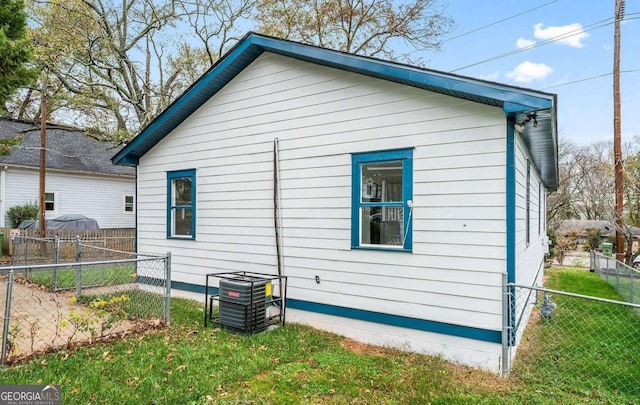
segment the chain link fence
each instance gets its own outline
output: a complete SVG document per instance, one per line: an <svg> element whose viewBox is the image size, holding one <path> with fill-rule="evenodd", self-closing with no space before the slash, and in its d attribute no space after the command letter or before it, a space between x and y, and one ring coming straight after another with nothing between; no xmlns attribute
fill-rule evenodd
<svg viewBox="0 0 640 405"><path fill-rule="evenodd" d="M58 237L44 238L24 237L20 236L13 239L14 253L12 260L12 266L22 266L25 270L23 275L28 281L48 287L53 291L59 291L74 288L75 284L75 273L71 266L65 267L53 266L49 272L42 270L35 272L31 272L31 265L105 261L129 259L139 257L135 252L121 251L107 248L107 240L98 238L83 238L79 236L72 238L62 238ZM95 271L85 270L80 281L83 285L95 287L122 283L122 277L96 267Z"/></svg>
<svg viewBox="0 0 640 405"><path fill-rule="evenodd" d="M523 379L543 387L550 384L568 392L574 392L579 387L587 387L588 392L576 392L577 394L611 403L636 403L640 395L640 305L536 287L506 284L510 313L515 315L511 336L518 336L517 357L511 366L510 375ZM528 309L518 306L518 311L514 310L517 303L525 303ZM527 332L521 334L526 326Z"/></svg>
<svg viewBox="0 0 640 405"><path fill-rule="evenodd" d="M139 255L125 259L84 261L83 262L13 266L0 268L0 313L3 317L0 323L2 351L0 359L3 365L26 359L33 355L101 340L120 335L170 324L170 256Z"/></svg>
<svg viewBox="0 0 640 405"><path fill-rule="evenodd" d="M599 274L602 279L612 286L625 301L633 303L640 304L640 270L631 267L617 260L614 257L606 256L591 250L590 270Z"/></svg>

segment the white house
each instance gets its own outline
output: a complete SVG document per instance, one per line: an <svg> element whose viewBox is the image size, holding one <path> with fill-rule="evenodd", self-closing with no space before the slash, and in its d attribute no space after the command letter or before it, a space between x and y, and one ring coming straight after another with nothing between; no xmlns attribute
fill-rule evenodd
<svg viewBox="0 0 640 405"><path fill-rule="evenodd" d="M46 157L45 200L46 218L50 219L69 214L80 214L96 219L101 228L135 228L135 168L112 165L110 159L121 147L92 138L80 130L50 125L46 132ZM40 136L40 127L28 122L4 118L0 118L0 146L5 149L0 155L0 227L11 227L7 214L10 207L39 202Z"/></svg>
<svg viewBox="0 0 640 405"><path fill-rule="evenodd" d="M275 274L277 265L274 212L279 212L283 271L289 278L287 319L305 323L367 342L440 355L457 362L500 371L503 357L503 318L512 325L516 311L503 311L502 274L512 282L531 285L541 281L545 246L545 191L557 188L556 95L314 47L251 33L245 37L111 160L116 164L137 166L137 238L140 252L172 253L172 289L203 294L206 273L243 270ZM274 184L278 191L279 208L274 211ZM515 346L514 337L505 335L506 346Z"/></svg>

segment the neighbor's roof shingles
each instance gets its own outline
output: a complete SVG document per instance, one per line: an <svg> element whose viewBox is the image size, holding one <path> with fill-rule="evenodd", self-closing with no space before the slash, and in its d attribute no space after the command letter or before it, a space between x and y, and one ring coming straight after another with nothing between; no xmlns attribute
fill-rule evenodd
<svg viewBox="0 0 640 405"><path fill-rule="evenodd" d="M113 154L118 152L123 147L106 142L102 142L87 135L81 130L70 129L51 126L46 130L46 168L74 172L117 175L134 176L136 170L131 167L113 165L110 159ZM23 136L22 142L12 147L8 155L0 155L0 164L33 167L40 167L40 126L28 122L4 118L0 118L0 139L14 138L18 136Z"/></svg>

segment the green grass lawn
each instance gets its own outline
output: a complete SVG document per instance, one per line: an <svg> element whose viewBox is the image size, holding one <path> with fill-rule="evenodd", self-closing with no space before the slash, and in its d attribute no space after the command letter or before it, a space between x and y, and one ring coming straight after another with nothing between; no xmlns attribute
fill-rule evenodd
<svg viewBox="0 0 640 405"><path fill-rule="evenodd" d="M453 365L441 359L383 348L355 344L335 335L295 324L250 336L232 334L223 330L202 327L202 303L174 298L172 305L172 325L163 331L127 337L121 340L102 343L70 351L51 354L0 372L0 384L61 384L63 403L76 404L230 404L245 403L268 404L359 404L419 404L484 403L488 404L557 403L631 403L638 399L613 390L593 392L589 386L584 385L579 375L555 375L551 380L542 359L527 357L526 361L532 362L526 373L519 373L514 378L502 379L494 375L469 368ZM576 279L570 272L552 270L550 279L554 288L562 288L567 281L580 290L581 276L590 274L582 271ZM599 280L590 280L583 286L588 289ZM596 291L609 286L600 281ZM606 368L608 359L602 359ZM539 368L542 375L534 373Z"/></svg>
<svg viewBox="0 0 640 405"><path fill-rule="evenodd" d="M103 285L113 285L131 283L133 280L132 274L135 274L135 267L132 263L131 265L110 266L100 265L86 265L81 270L81 278L82 286ZM28 277L29 281L51 288L54 286L54 276L57 280L58 289L75 288L77 269L73 268L65 269L60 268L56 270L39 271L30 273Z"/></svg>
<svg viewBox="0 0 640 405"><path fill-rule="evenodd" d="M557 305L553 318L548 321L541 321L527 329L526 336L532 342L521 353L512 375L522 379L532 388L538 390L547 390L551 380L554 388L564 392L573 392L577 395L614 403L640 403L640 360L638 356L640 349L640 317L632 308L555 294L552 298ZM546 288L615 300L622 300L616 291L596 274L578 270L555 269L548 273Z"/></svg>

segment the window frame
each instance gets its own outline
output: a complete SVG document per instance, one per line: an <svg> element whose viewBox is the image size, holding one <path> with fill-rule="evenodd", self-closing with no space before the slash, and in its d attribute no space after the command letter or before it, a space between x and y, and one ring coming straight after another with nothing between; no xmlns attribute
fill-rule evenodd
<svg viewBox="0 0 640 405"><path fill-rule="evenodd" d="M58 210L58 192L56 191L45 191L45 202L44 200L45 208L45 213L57 214ZM53 204L53 209L51 210L46 209L46 206L48 202L52 202ZM47 194L52 194L53 196L53 201L51 201L47 200Z"/></svg>
<svg viewBox="0 0 640 405"><path fill-rule="evenodd" d="M184 169L186 170L168 171L167 174L167 228L167 239L179 239L196 240L196 169ZM191 205L172 205L172 199L173 181L182 178L191 178ZM174 210L178 208L183 208L191 209L192 213L191 230L191 235L181 235L173 234L174 225L173 227Z"/></svg>
<svg viewBox="0 0 640 405"><path fill-rule="evenodd" d="M123 213L128 214L134 214L135 212L135 196L132 194L124 194L123 197ZM127 197L131 197L132 202L131 203L131 209L129 212L127 209L128 204L127 203Z"/></svg>
<svg viewBox="0 0 640 405"><path fill-rule="evenodd" d="M412 252L413 208L409 208L408 201L413 200L413 148L400 149L366 152L352 153L352 202L351 225L351 248L356 249L407 252ZM362 229L362 222L361 213L363 207L375 207L378 206L401 206L403 210L403 227L406 237L402 236L403 242L402 246L367 244L361 243ZM362 181L361 170L362 164L377 163L387 163L395 161L402 161L402 202L363 202L361 197L362 187Z"/></svg>

